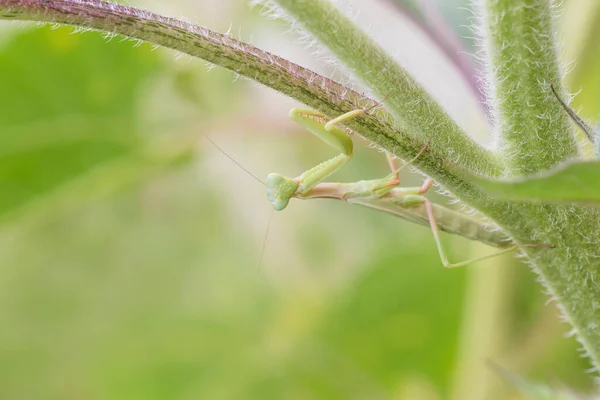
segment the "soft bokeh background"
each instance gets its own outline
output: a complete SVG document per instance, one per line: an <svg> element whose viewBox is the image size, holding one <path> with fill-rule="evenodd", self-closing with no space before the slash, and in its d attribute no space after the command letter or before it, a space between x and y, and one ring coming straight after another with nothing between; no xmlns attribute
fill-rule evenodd
<svg viewBox="0 0 600 400"><path fill-rule="evenodd" d="M70 28L51 29L1 22L0 27L0 344L0 399L516 399L521 397L486 365L490 359L516 374L557 385L588 391L593 383L574 339L564 339L569 327L559 322L554 305L548 304L529 268L507 257L456 270L443 270L429 230L367 210L332 201L293 202L285 212L273 214L264 196L264 187L217 150L203 134L260 178L273 171L294 175L332 155L332 151L286 119L287 110L297 104L265 88L188 57L114 38L109 43L97 33L73 34ZM355 1L351 13L417 75L465 128L485 141L485 121L479 105L457 74L389 1ZM241 0L139 1L135 3L155 11L189 19L222 32L226 31L322 72L340 76L322 57L314 57L281 22L267 20ZM577 100L588 118L599 113L598 43L589 40L600 13L582 13L593 1L569 0L562 20L568 60L581 60L569 78L573 90L586 89ZM384 156L361 142L356 158L334 178L351 181L387 174ZM453 261L490 251L459 238L444 237ZM460 1L443 1L441 10L454 27L470 23ZM421 176L405 174L406 185L419 184Z"/></svg>

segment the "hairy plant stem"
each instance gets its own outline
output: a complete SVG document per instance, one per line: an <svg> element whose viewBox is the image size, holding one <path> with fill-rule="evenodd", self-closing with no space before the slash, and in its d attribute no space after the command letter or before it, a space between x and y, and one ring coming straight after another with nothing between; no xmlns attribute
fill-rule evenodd
<svg viewBox="0 0 600 400"><path fill-rule="evenodd" d="M67 24L126 36L156 44L203 59L261 83L316 109L327 115L337 115L361 107L373 106L374 101L331 80L282 58L227 36L185 22L151 13L140 9L98 0L0 0L0 19L37 21ZM479 159L480 169L498 173L499 169L495 156L479 147L472 148L478 154L461 154L462 158L457 160L458 153L450 147L437 145L434 151L430 148L414 163L423 171L468 203L487 204L490 200L461 177L444 167L449 164L458 164L464 160ZM409 136L406 131L398 127L390 114L380 108L363 117L348 121L348 126L372 142L405 159L413 158L429 141L429 137L419 137Z"/></svg>
<svg viewBox="0 0 600 400"><path fill-rule="evenodd" d="M505 158L508 176L527 175L541 172L578 156L578 147L567 115L553 96L550 88L552 83L560 83L561 71L556 51L553 0L481 0L480 5L483 16L483 25L488 63L488 75L500 149ZM600 287L595 283L600 281L599 259L600 215L597 209L572 205L534 205L519 205L524 220L507 230L519 240L530 240L553 244L557 247L551 252L527 251L535 270L553 297L557 299L566 317L573 325L579 338L597 368L600 360Z"/></svg>
<svg viewBox="0 0 600 400"><path fill-rule="evenodd" d="M512 0L485 0L484 5L484 19L487 32L487 50L489 62L488 74L493 90L493 110L496 116L496 126L502 152L506 157L508 174L512 176L528 175L547 170L568 159L578 156L577 144L571 130L568 117L554 97L550 89L552 83L559 85L561 76L554 37L553 17L550 0L530 0L516 2Z"/></svg>
<svg viewBox="0 0 600 400"><path fill-rule="evenodd" d="M328 48L338 59L349 67L355 75L363 81L380 97L389 96L384 103L391 111L399 125L411 136L429 140L432 149L445 148L453 153L449 159L454 162L460 158L467 168L488 176L496 176L502 171L497 167L500 163L490 163L490 155L468 136L419 83L387 53L374 42L369 36L356 26L329 0L274 0L272 6L280 8L296 22ZM462 158L466 153L470 156Z"/></svg>
<svg viewBox="0 0 600 400"><path fill-rule="evenodd" d="M519 204L496 202L452 170L450 166L460 165L472 171L496 176L503 172L502 163L492 154L471 142L437 104L400 69L399 76L385 74L375 79L368 76L370 71L392 68L386 61L386 56L357 34L365 54L372 54L386 63L383 67L366 60L368 66L353 65L366 81L372 83L376 93L399 90L411 104L403 105L398 98L390 105L402 123L397 126L393 117L381 109L348 122L348 126L374 143L405 159L412 158L431 139L430 146L415 163L424 172L435 179L465 203L480 210L496 221L519 243L539 243L554 244L556 249L532 248L523 249L551 292L558 299L596 365L600 359L600 291L595 283L600 281L600 271L597 267L600 251L597 241L600 231L598 212L584 207L565 207L547 206L525 207ZM373 101L333 81L281 58L231 38L191 24L122 5L96 0L0 0L0 19L37 21L72 25L143 40L201 58L254 80L296 99L330 116L373 105ZM531 161L529 153L520 152L525 161L508 154L510 173L539 170L576 154L576 148L568 130L562 131L565 120L559 105L551 105L549 90L540 94L543 84L535 85L536 75L526 70L523 81L515 68L544 68L551 58L545 53L542 60L511 65L504 58L514 56L529 57L529 50L514 53L494 52L501 55L498 61L507 68L509 80L515 80L535 98L528 119L516 114L527 128L517 127L528 148L545 159ZM540 23L530 28L543 36L546 44L553 44L546 19L528 17L515 21L515 32L524 32L517 24ZM525 94L517 92L514 87L500 91L504 97L499 103L529 106ZM335 25L351 36L339 40L328 36L323 39L339 47L356 33L346 20L338 19ZM513 152L520 151L515 144L520 139L503 128L505 147ZM342 54L343 61L350 63L361 54L360 48ZM503 4L546 4L547 0L511 0ZM503 2L490 0L489 21L495 21L493 14L503 10L494 6ZM507 34L507 27L499 27L497 40L491 44L495 47L504 42L501 36ZM411 110L415 112L415 118L425 124L421 126L411 119ZM551 122L540 119L540 113L547 112ZM551 68L547 80L556 76L557 69ZM498 118L509 118L510 114L502 111ZM540 141L533 137L537 133L545 139ZM389 78L399 86L383 82ZM541 127L547 127L550 132L541 132Z"/></svg>

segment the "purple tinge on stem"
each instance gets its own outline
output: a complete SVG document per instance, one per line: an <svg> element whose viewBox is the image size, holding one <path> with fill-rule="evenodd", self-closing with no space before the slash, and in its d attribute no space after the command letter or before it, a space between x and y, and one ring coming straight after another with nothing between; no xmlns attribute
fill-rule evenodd
<svg viewBox="0 0 600 400"><path fill-rule="evenodd" d="M426 35L432 40L458 70L482 106L487 109L484 95L479 87L473 61L469 56L462 41L455 30L448 24L434 2L430 0L414 0L416 10L412 10L402 4L401 0L390 0L390 3L394 4L399 11L408 18L416 25L421 28Z"/></svg>

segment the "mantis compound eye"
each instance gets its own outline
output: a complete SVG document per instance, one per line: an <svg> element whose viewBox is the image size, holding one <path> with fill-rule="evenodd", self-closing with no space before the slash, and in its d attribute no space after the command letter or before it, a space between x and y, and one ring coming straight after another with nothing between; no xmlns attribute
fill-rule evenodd
<svg viewBox="0 0 600 400"><path fill-rule="evenodd" d="M267 176L266 182L267 190L267 196L269 201L278 212L286 208L289 202L290 198L292 198L296 192L299 186L299 184L294 180L276 173L272 173Z"/></svg>

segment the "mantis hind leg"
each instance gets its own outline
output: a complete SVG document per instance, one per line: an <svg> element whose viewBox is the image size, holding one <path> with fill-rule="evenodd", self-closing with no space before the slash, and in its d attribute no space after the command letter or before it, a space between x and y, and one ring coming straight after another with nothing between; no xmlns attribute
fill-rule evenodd
<svg viewBox="0 0 600 400"><path fill-rule="evenodd" d="M457 263L450 263L444 250L441 242L437 222L436 222L431 203L427 198L423 198L423 203L425 207L429 221L431 230L433 234L438 252L443 265L446 268L455 268L464 266L469 264L488 259L516 250L518 247L515 245L491 254Z"/></svg>
<svg viewBox="0 0 600 400"><path fill-rule="evenodd" d="M456 268L480 261L493 258L516 250L519 248L528 247L537 247L554 248L554 245L542 244L515 244L506 248L491 254L467 260L457 263L450 263L442 245L439 233L439 229L434 214L432 203L427 198L421 197L421 202L425 207L430 226L442 264L446 268Z"/></svg>
<svg viewBox="0 0 600 400"><path fill-rule="evenodd" d="M433 206L429 199L421 196L431 188L434 182L433 179L426 179L424 183L421 187L408 189L403 190L406 196L405 201L407 207L413 206L424 205L429 223L436 245L440 259L445 268L456 268L480 261L493 258L515 250L522 246L514 245L491 254L467 260L457 263L450 263L441 241L440 236L440 232L434 213ZM543 245L525 245L521 247L540 246L545 246Z"/></svg>
<svg viewBox="0 0 600 400"><path fill-rule="evenodd" d="M400 168L398 166L397 160L395 156L391 153L387 151L386 152L386 156L388 163L389 166L391 170L394 175L394 178L399 181L399 172Z"/></svg>
<svg viewBox="0 0 600 400"><path fill-rule="evenodd" d="M412 159L406 162L400 167L398 167L397 159L396 159L395 155L388 151L386 151L386 157L390 168L392 173L389 177L399 182L399 172L404 168L414 163L425 151L429 145L430 142L426 143ZM423 192L417 193L420 194L424 193L430 187L434 180L428 179L423 186L424 188L428 182L431 181L431 183Z"/></svg>

